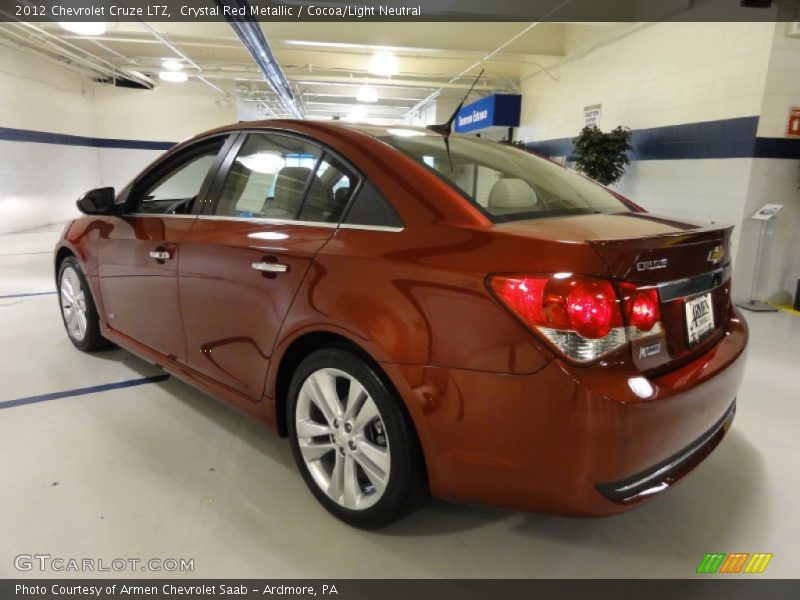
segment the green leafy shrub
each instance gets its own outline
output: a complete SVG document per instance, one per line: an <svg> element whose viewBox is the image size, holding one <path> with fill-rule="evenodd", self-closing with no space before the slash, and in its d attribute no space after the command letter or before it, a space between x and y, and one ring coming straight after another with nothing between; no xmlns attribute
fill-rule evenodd
<svg viewBox="0 0 800 600"><path fill-rule="evenodd" d="M586 126L573 141L576 158L576 167L580 172L604 185L609 185L618 181L625 172L625 167L630 162L627 154L632 148L629 143L631 136L630 128L620 126L607 133L602 132L595 126Z"/></svg>

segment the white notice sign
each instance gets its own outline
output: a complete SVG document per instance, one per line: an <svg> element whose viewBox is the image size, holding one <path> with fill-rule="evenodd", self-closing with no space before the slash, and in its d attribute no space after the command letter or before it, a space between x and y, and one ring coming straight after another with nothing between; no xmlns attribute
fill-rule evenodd
<svg viewBox="0 0 800 600"><path fill-rule="evenodd" d="M584 114L585 126L593 126L599 128L600 126L600 118L602 106L603 105L598 103L584 107Z"/></svg>

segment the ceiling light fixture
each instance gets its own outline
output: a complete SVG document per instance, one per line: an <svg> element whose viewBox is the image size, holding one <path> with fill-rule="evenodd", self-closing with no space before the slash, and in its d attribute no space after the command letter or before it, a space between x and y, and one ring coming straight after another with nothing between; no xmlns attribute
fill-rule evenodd
<svg viewBox="0 0 800 600"><path fill-rule="evenodd" d="M378 95L377 90L373 87L369 85L363 85L358 88L356 99L358 102L367 103L374 103L378 101Z"/></svg>
<svg viewBox="0 0 800 600"><path fill-rule="evenodd" d="M187 81L188 77L184 71L160 71L159 74L159 78L163 81L174 83L181 83Z"/></svg>
<svg viewBox="0 0 800 600"><path fill-rule="evenodd" d="M183 68L183 64L179 61L175 59L162 59L162 65L165 69L173 71L178 71Z"/></svg>
<svg viewBox="0 0 800 600"><path fill-rule="evenodd" d="M397 57L392 53L384 51L381 51L374 54L370 61L369 71L375 75L386 76L392 76L399 73L399 65Z"/></svg>
<svg viewBox="0 0 800 600"><path fill-rule="evenodd" d="M59 25L64 29L75 34L87 36L98 36L103 35L107 30L106 22L59 22Z"/></svg>

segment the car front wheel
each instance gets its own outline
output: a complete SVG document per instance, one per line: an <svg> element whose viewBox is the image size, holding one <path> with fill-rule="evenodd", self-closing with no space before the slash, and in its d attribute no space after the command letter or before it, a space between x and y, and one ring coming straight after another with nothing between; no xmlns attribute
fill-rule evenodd
<svg viewBox="0 0 800 600"><path fill-rule="evenodd" d="M58 277L58 293L62 318L68 336L72 343L78 348L85 351L92 351L107 348L112 345L101 336L98 314L87 282L76 259L72 257L66 257L60 265Z"/></svg>

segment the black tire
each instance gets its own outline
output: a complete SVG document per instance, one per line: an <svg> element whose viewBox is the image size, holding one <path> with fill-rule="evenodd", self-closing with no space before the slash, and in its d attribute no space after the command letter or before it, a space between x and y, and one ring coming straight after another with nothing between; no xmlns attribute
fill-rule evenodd
<svg viewBox="0 0 800 600"><path fill-rule="evenodd" d="M60 312L68 337L75 347L86 352L91 352L110 348L114 345L101 335L99 319L97 309L88 283L77 260L70 255L62 261L59 267L57 282ZM65 316L65 308L62 299L62 285L65 273L69 269L73 270L77 277L85 304L85 313L86 323L85 332L83 336L71 332Z"/></svg>
<svg viewBox="0 0 800 600"><path fill-rule="evenodd" d="M300 471L308 487L320 503L332 514L341 520L353 526L365 529L373 529L385 526L409 514L422 505L428 496L427 480L422 452L415 429L401 401L371 365L352 353L341 348L329 347L312 353L303 360L294 372L288 392L287 427L294 457ZM379 421L388 440L387 447L390 452L388 482L376 503L366 508L350 509L335 501L320 486L311 473L301 452L296 422L300 392L307 379L322 369L331 369L342 372L355 379L373 400L379 415L371 421L373 428ZM332 450L334 458L338 459L337 450ZM330 441L334 444L334 438L330 435ZM354 447L353 454L359 454ZM344 391L339 397L345 396Z"/></svg>

